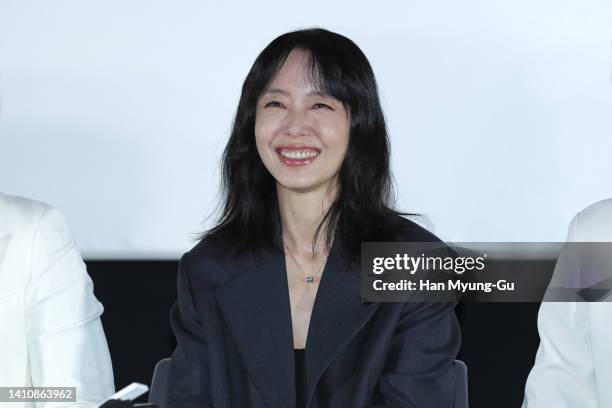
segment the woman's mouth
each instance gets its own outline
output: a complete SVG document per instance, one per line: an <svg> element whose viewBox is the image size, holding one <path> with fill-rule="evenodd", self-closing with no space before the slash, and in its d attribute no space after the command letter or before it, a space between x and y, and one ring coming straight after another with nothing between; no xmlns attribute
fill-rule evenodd
<svg viewBox="0 0 612 408"><path fill-rule="evenodd" d="M285 164L291 167L308 165L314 161L319 155L321 151L318 148L302 146L285 146L280 146L275 149L281 161Z"/></svg>

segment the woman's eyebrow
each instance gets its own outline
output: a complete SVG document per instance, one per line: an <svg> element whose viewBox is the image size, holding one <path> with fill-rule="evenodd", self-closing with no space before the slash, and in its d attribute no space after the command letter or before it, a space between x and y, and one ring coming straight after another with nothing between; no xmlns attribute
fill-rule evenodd
<svg viewBox="0 0 612 408"><path fill-rule="evenodd" d="M287 91L279 88L272 88L265 90L262 95L273 94L280 94L286 96L290 96L290 92ZM321 90L314 90L307 93L307 96L311 97L314 96L329 98L333 98L331 95Z"/></svg>

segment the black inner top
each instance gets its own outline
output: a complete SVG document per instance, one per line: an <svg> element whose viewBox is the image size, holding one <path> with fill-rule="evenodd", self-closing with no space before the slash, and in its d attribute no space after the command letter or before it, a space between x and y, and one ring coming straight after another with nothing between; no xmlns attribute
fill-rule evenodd
<svg viewBox="0 0 612 408"><path fill-rule="evenodd" d="M305 349L294 349L295 355L295 372L296 394L296 408L305 408L305 370L304 363Z"/></svg>

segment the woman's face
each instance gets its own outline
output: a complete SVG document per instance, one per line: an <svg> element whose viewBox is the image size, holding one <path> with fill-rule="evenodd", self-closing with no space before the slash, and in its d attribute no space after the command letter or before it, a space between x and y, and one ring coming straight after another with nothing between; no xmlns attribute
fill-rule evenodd
<svg viewBox="0 0 612 408"><path fill-rule="evenodd" d="M303 50L295 49L290 53L282 67L264 91L257 102L255 130L256 143L259 154L265 166L279 184L288 189L299 191L312 191L320 189L327 192L335 187L338 172L348 147L350 118L342 103L330 96L318 93L308 77L307 68L307 55Z"/></svg>

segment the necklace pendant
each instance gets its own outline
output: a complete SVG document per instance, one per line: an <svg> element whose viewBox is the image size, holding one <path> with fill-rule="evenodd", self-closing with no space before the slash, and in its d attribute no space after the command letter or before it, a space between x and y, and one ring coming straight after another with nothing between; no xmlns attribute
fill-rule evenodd
<svg viewBox="0 0 612 408"><path fill-rule="evenodd" d="M314 281L314 277L312 276L307 276L306 278L306 282L309 283L313 283Z"/></svg>

